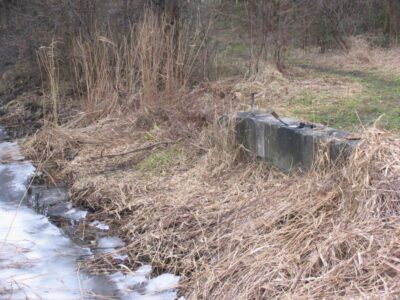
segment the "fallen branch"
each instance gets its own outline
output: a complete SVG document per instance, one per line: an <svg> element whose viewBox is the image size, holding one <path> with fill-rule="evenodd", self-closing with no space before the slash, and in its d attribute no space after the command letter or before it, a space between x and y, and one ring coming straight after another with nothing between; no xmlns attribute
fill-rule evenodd
<svg viewBox="0 0 400 300"><path fill-rule="evenodd" d="M126 152L115 154L103 155L96 157L92 157L90 158L91 160L105 158L112 158L114 157L126 155L142 151L149 150L153 149L159 146L164 145L175 144L181 141L183 139L178 139L180 140L172 141L164 141L156 143L142 147L131 150Z"/></svg>

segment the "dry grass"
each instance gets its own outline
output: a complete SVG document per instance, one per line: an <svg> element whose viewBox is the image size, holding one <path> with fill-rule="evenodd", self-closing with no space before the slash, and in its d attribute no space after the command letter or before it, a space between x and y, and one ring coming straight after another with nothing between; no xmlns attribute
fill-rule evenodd
<svg viewBox="0 0 400 300"><path fill-rule="evenodd" d="M254 75L247 79L235 84L233 90L236 97L243 103L249 104L249 95L254 92L257 105L262 109L278 109L283 112L288 112L293 103L293 100L302 95L306 94L310 97L316 97L321 94L325 95L329 95L332 101L359 94L363 88L360 83L352 82L346 79L331 75L317 76L312 72L294 67L290 68L290 73L285 75L280 72L272 64L265 64L259 73Z"/></svg>
<svg viewBox="0 0 400 300"><path fill-rule="evenodd" d="M269 298L313 298L364 297L368 298L395 295L399 292L398 277L398 262L399 248L398 233L400 189L399 178L399 139L375 132L369 134L352 158L349 166L324 172L312 172L306 176L282 177L275 179L238 178L232 179L241 184L239 189L232 189L233 195L220 195L219 200L229 198L229 209L219 208L214 218L213 234L202 238L207 238L196 251L207 254L211 248L216 250L199 271L200 277L196 278L194 291L189 292L191 298L217 299L221 297L226 299Z"/></svg>
<svg viewBox="0 0 400 300"><path fill-rule="evenodd" d="M192 135L176 145L110 157L106 155L126 152L141 146L176 137L165 123L159 122L155 126L143 130L136 121L141 118L132 115L118 120L108 119L81 130L51 128L31 141L31 153L42 153L45 148L62 162L61 175L72 183L71 196L76 203L94 209L100 218L112 225L113 231L126 239L130 267L149 262L159 271L171 271L182 275L181 290L189 299L306 298L392 297L399 293L400 249L399 237L400 165L400 138L392 134L374 129L366 132L362 143L346 166L319 168L307 174L287 176L258 162L244 163L237 159L237 150L226 132L210 128ZM140 169L137 164L169 150L177 146L176 159L172 157L167 165L163 162L157 172ZM110 260L96 260L97 268ZM65 160L66 152L75 154Z"/></svg>
<svg viewBox="0 0 400 300"><path fill-rule="evenodd" d="M111 32L106 35L96 32L93 39L77 38L74 44L74 53L75 87L81 96L82 108L89 120L95 120L117 111L133 110L141 108L152 110L165 105L176 105L181 98L182 92L189 82L208 34L197 29L195 21L182 21L171 25L165 16L158 17L152 10L146 10L140 22L132 26L128 35L121 37L115 33Z"/></svg>
<svg viewBox="0 0 400 300"><path fill-rule="evenodd" d="M128 34L124 35L111 31L94 31L90 37L86 35L79 35L73 39L71 49L71 65L60 74L59 64L64 58L60 56L62 44L54 42L48 47L41 47L38 52L38 60L43 72L42 77L46 83L45 92L50 91L49 96L50 103L43 102L43 111L52 113L51 118L55 124L64 122L58 120L60 111L72 106L80 108L81 118L75 120L75 127L85 126L114 113L139 110L139 109L156 113L162 108L170 108L182 105L181 101L198 63L204 64L199 61L208 35L208 28L200 28L200 23L195 20L182 19L178 22L173 23L165 16L160 16L150 9L146 9L139 22L131 26ZM74 103L67 102L68 97L63 94L73 94Z"/></svg>
<svg viewBox="0 0 400 300"><path fill-rule="evenodd" d="M315 64L328 66L343 70L352 71L356 70L359 71L376 71L388 74L398 74L400 71L400 64L399 57L400 49L398 46L387 49L371 46L365 37L352 37L350 41L351 47L348 53L341 51L332 51L325 54L316 54L317 50L312 51L300 54L299 57L310 61Z"/></svg>
<svg viewBox="0 0 400 300"><path fill-rule="evenodd" d="M59 115L60 98L59 83L59 73L57 53L56 54L57 46L57 42L53 40L49 47L40 47L37 53L39 64L43 67L45 75L48 79L49 83L52 114L50 118L56 125L58 123ZM46 111L45 105L43 105L44 111Z"/></svg>
<svg viewBox="0 0 400 300"><path fill-rule="evenodd" d="M46 159L46 171L51 178L62 179L71 185L71 197L75 203L93 209L98 219L111 225L112 232L124 238L129 256L128 267L133 268L142 263L151 263L158 272L168 271L182 275L180 292L190 299L224 299L395 298L400 292L399 278L400 266L400 137L374 128L364 133L363 140L346 165L333 166L322 163L309 173L286 175L260 162L242 160L235 141L229 117L223 122L227 127L221 126L221 122L212 122L221 112L237 111L239 103L248 104L247 96L255 91L259 105L287 108L293 98L305 92L330 93L340 98L349 93L360 93L361 85L332 77L316 77L300 71L285 76L271 67L244 82L231 81L216 83L206 82L190 93L180 94L179 102L172 102L168 91L177 89L184 80L179 69L154 60L161 49L148 48L158 36L142 35L139 54L140 90L131 85L122 84L118 90L126 90L148 104L150 108L123 114L115 110L83 127L80 117L61 127L47 126L28 141L25 148L29 157L39 161ZM112 260L99 256L92 264L94 272L112 266ZM164 95L168 105L158 105L156 96ZM142 31L149 31L143 24ZM151 19L146 25L152 27Z"/></svg>

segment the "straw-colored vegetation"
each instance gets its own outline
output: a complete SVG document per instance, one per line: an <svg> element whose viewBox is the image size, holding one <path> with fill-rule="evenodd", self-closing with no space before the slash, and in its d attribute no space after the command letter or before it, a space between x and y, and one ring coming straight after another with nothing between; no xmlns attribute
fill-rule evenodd
<svg viewBox="0 0 400 300"><path fill-rule="evenodd" d="M69 71L73 79L73 96L61 95L71 86L64 86L57 71L57 42L37 53L47 79L42 99L45 103L43 127L24 142L25 155L41 166L48 182L66 182L70 187L70 198L77 205L89 208L93 213L88 217L110 224L111 232L125 239L129 259L121 267L108 255L95 257L87 266L91 272L100 273L110 269L133 270L139 265L150 263L157 273L168 271L181 275L179 293L190 299L273 299L394 298L400 294L400 163L399 112L398 48L387 49L373 48L358 39L348 44L349 49L322 54L315 51L285 50L278 41L274 61L251 57L246 76L196 82L193 75L205 69L209 28L199 28L197 21L177 25L147 9L143 17L122 37L112 32L96 31L88 38L84 35L75 36L71 43L73 53ZM333 126L357 131L363 138L347 164L331 165L326 160L322 151L314 169L307 173L284 174L265 163L248 158L235 140L234 112L248 109L252 92L258 109L320 122ZM224 51L215 56L216 74L225 68L236 74L248 63L246 53L255 52L234 39ZM27 110L24 96L8 105L16 105L2 119L21 117ZM288 58L285 66L280 51ZM226 36L218 36L217 40L226 40ZM226 114L222 122L218 117Z"/></svg>
<svg viewBox="0 0 400 300"><path fill-rule="evenodd" d="M210 124L204 128L204 120L213 120L215 115L238 109L245 103L248 91L257 91L257 104L289 112L312 104L312 97L330 95L338 102L362 95L366 88L363 81L350 82L335 74L319 77L320 71L293 69L299 76L285 76L267 64L264 72L247 80L209 83L181 96L181 101L188 104L180 111L169 105L161 105L156 113L143 111L125 113L117 112L81 128L74 125L46 127L28 141L25 148L29 156L37 161L45 161L49 177L66 181L71 184L71 198L77 204L92 209L95 213L92 217L107 222L116 234L124 238L129 256L129 269L143 263L151 263L157 272L169 271L182 275L180 292L189 299L210 299L285 298L392 297L400 292L398 273L400 269L399 247L400 155L400 139L396 134L374 128L364 131L361 144L346 165L333 166L326 163L323 155L313 171L306 174L285 175L261 162L246 161L235 144L232 129ZM88 267L94 272L103 272L104 268L118 268L109 257L97 257ZM200 98L203 102L201 109L195 108Z"/></svg>
<svg viewBox="0 0 400 300"><path fill-rule="evenodd" d="M79 117L65 126L47 126L29 140L25 148L29 156L37 161L45 160L49 178L65 180L71 184L71 198L77 204L92 209L97 217L110 224L114 232L126 239L131 269L142 263L151 263L158 272L169 271L182 275L180 292L190 299L302 298L369 297L389 297L399 292L398 230L400 191L400 140L395 135L376 129L364 132L363 141L346 166L329 166L321 162L314 170L306 174L285 175L260 162L248 162L241 160L240 149L235 147L233 132L216 125L203 126L204 120L213 120L218 113L234 110L247 103L248 94L255 91L258 105L296 114L317 107L335 117L334 107L341 103L358 108L356 100L367 94L370 75L359 80L347 80L350 75L333 72L320 77L321 71L293 67L291 76L284 75L266 63L264 70L250 79L207 84L189 93L174 93L185 105L177 109L171 99L167 81L160 90L153 85L158 79L148 77L161 67L149 62L149 66L140 65L140 74L130 88L138 92L137 99L156 99L147 93L156 91L168 101L155 108L153 100L146 106L153 111L122 113L118 109L85 127L78 126L86 117ZM88 74L83 67L86 91L108 93L111 89L104 85L109 79ZM107 107L93 100L105 98L86 92L87 113L92 113L96 107L105 110L116 106L118 97L116 89L108 98ZM111 258L99 257L92 262L90 268L94 273L113 266ZM81 61L81 66L100 68L92 72L105 75L102 55L93 55L94 62ZM115 47L111 41L101 38L98 48ZM339 114L332 124L340 125L345 117ZM98 51L80 44L79 51ZM343 127L358 124L358 120L343 123ZM141 56L147 47L134 50ZM88 82L94 77L100 82ZM120 84L128 89L129 83ZM391 89L390 84L381 87Z"/></svg>
<svg viewBox="0 0 400 300"><path fill-rule="evenodd" d="M59 162L63 177L72 184L71 197L77 204L93 209L96 213L95 217L106 221L127 243L130 267L149 262L159 271L171 271L182 275L181 292L191 299L213 299L280 298L284 297L309 298L362 296L367 297L390 297L399 292L398 279L399 260L398 253L400 182L400 139L392 134L375 129L365 132L362 143L346 166L328 166L322 162L310 173L287 176L259 162L242 162L228 136L216 136L214 130L203 132L195 139L188 139L173 145L161 145L141 151L132 152L140 147L156 144L171 134L161 121L160 129L153 133L154 141L146 140L146 131L141 131L128 119L103 121L84 130L53 129L49 128L33 138L28 145L32 158L47 149L52 162ZM91 267L93 271L101 272L104 266L110 267L110 258L98 258ZM121 136L110 135L113 131L120 132Z"/></svg>

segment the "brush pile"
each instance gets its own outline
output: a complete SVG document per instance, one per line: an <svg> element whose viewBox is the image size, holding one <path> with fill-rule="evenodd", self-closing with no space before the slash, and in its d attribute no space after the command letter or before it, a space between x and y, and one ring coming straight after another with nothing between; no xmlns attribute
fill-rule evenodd
<svg viewBox="0 0 400 300"><path fill-rule="evenodd" d="M307 174L285 175L259 162L245 162L238 160L232 142L216 135L216 130L181 141L123 155L143 145L151 145L171 137L163 126L140 131L134 119L110 120L80 130L60 129L63 133L38 135L30 141L31 158L47 149L59 159L65 149L74 154L57 170L72 184L71 197L76 203L90 208L97 212L97 218L109 224L126 241L129 258L127 265L133 268L142 263L151 263L159 273L166 270L182 275L180 291L189 299L305 298L370 297L390 297L400 293L400 138L389 133L373 129L365 133L363 140L346 166L318 167ZM99 266L103 260L99 258L95 261ZM194 144L201 137L201 145Z"/></svg>

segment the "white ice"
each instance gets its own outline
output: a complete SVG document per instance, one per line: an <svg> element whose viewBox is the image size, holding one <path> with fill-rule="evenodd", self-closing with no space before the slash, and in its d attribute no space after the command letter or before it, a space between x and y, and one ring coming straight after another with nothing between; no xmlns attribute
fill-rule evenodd
<svg viewBox="0 0 400 300"><path fill-rule="evenodd" d="M103 237L99 239L97 244L98 248L102 250L102 252L112 252L116 248L125 246L125 244L120 238L113 236L111 237Z"/></svg>
<svg viewBox="0 0 400 300"><path fill-rule="evenodd" d="M0 165L0 279L0 289L6 289L6 298L12 295L11 299L79 299L85 291L81 291L79 283L79 275L76 269L76 259L81 255L86 255L88 252L78 247L62 234L58 228L49 222L47 218L37 214L25 206L18 207L19 202L26 192L26 187L30 178L34 172L34 168L30 163L22 162L14 162ZM18 147L15 143L0 143L0 157L10 160L21 160ZM87 277L83 275L80 279L84 289Z"/></svg>
<svg viewBox="0 0 400 300"><path fill-rule="evenodd" d="M15 210L2 206L0 210L0 256L2 262L0 272L0 281L13 295L12 299L36 299L40 297L44 299L79 299L81 295L79 284L79 275L76 270L76 258L87 253L70 242L70 240L63 236L57 227L49 223L47 219L34 213L29 208L21 207L15 216ZM9 230L8 238L6 238Z"/></svg>
<svg viewBox="0 0 400 300"><path fill-rule="evenodd" d="M20 153L18 144L13 142L3 142L1 143L0 144L0 161L14 161L21 160L24 158Z"/></svg>
<svg viewBox="0 0 400 300"><path fill-rule="evenodd" d="M139 268L136 272L125 274L119 272L110 276L112 280L117 286L123 300L173 300L177 298L176 288L178 287L179 277L172 274L166 273L150 279L150 274L152 270L151 266L146 265Z"/></svg>
<svg viewBox="0 0 400 300"><path fill-rule="evenodd" d="M0 299L92 299L93 294L102 295L105 299L111 295L112 299L141 300L171 300L176 299L176 289L180 278L172 274L163 274L154 278L150 278L151 266L143 266L133 273L129 274L116 273L112 275L99 277L89 276L79 270L78 258L82 256L91 255L91 251L77 246L46 218L23 205L18 208L20 201L26 192L29 181L35 170L29 162L19 162L22 158L17 143L0 143ZM98 240L98 247L113 250L124 245L123 241L117 237L105 237ZM75 209L71 209L67 215L79 218L86 216L86 212ZM105 231L106 225L99 222L93 225ZM126 255L118 254L122 257L126 259Z"/></svg>
<svg viewBox="0 0 400 300"><path fill-rule="evenodd" d="M64 217L72 220L76 220L77 221L85 218L87 214L87 211L82 210L75 208L71 208L71 209L64 213L63 215Z"/></svg>
<svg viewBox="0 0 400 300"><path fill-rule="evenodd" d="M105 231L109 230L109 225L102 223L99 221L96 220L92 222L91 221L90 226L95 227L101 230Z"/></svg>
<svg viewBox="0 0 400 300"><path fill-rule="evenodd" d="M112 253L112 258L116 260L124 261L124 260L128 259L128 255L126 254L124 254Z"/></svg>
<svg viewBox="0 0 400 300"><path fill-rule="evenodd" d="M179 277L172 274L166 273L160 275L149 280L149 282L146 287L147 292L152 294L161 292L169 290L174 288L177 287L179 281Z"/></svg>

